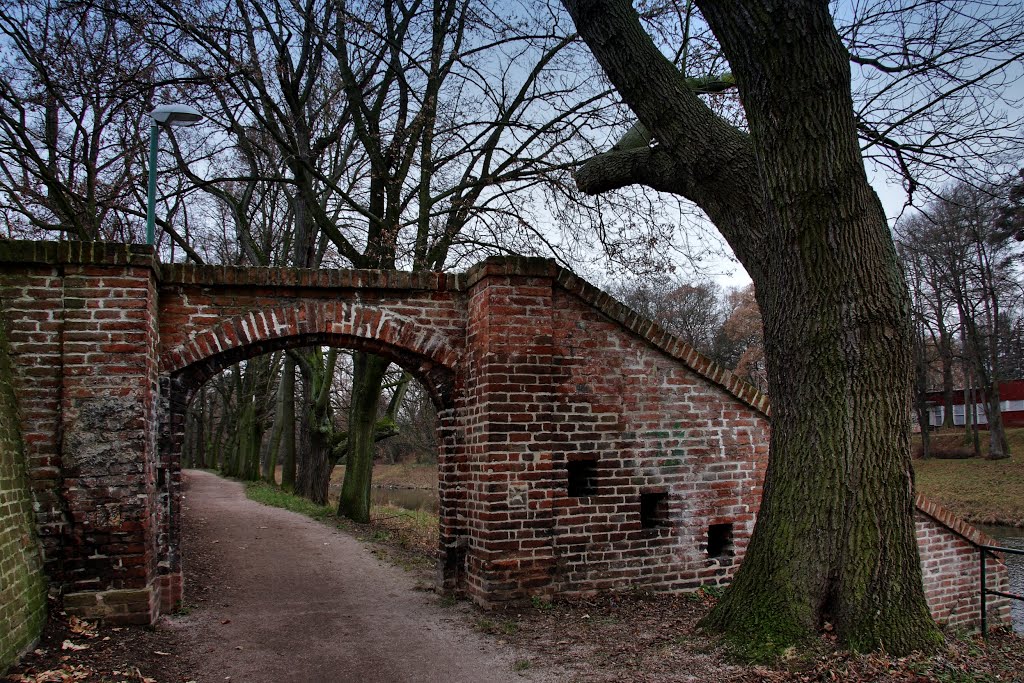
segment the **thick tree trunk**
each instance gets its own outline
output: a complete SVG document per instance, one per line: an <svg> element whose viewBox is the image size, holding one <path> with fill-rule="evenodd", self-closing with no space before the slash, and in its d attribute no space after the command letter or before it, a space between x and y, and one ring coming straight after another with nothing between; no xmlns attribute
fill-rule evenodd
<svg viewBox="0 0 1024 683"><path fill-rule="evenodd" d="M651 43L626 0L565 0L579 30L626 101L657 140L650 150L628 150L666 163L623 173L603 184L592 178L579 181L589 192L639 182L683 194L701 205L725 236L754 281L764 321L765 350L772 401L770 460L754 536L732 586L703 624L756 654L767 655L805 639L829 621L844 644L860 650L883 648L893 653L935 649L942 641L925 603L915 534L910 439L911 347L908 295L880 203L868 183L855 132L848 59L824 3L808 0L696 0L725 52L738 84L751 133L738 137L710 119L681 76Z"/></svg>
<svg viewBox="0 0 1024 683"><path fill-rule="evenodd" d="M299 429L301 437L298 456L297 476L295 484L295 493L321 505L326 504L331 471L334 464L330 444L320 425L330 421L329 404L321 404L316 398L317 383L313 377L304 375L303 380L303 402L305 409L301 414Z"/></svg>
<svg viewBox="0 0 1024 683"><path fill-rule="evenodd" d="M330 446L320 431L315 429L308 432L308 449L303 460L303 466L299 470L295 493L306 498L319 505L326 505L328 501L329 482L334 463Z"/></svg>
<svg viewBox="0 0 1024 683"><path fill-rule="evenodd" d="M765 0L743 3L750 15L739 14L735 3L699 2L736 72L759 158L774 225L766 231L765 260L751 271L763 316L772 411L771 457L753 539L731 588L704 624L754 644L796 642L829 621L845 644L856 650L883 648L894 653L935 648L942 642L925 602L915 530L909 420L912 361L909 297L880 202L867 181L857 141L850 90L849 62L824 3Z"/></svg>
<svg viewBox="0 0 1024 683"><path fill-rule="evenodd" d="M883 647L894 653L936 646L940 642L924 600L913 518L913 489L909 436L910 344L906 297L894 256L877 228L879 204L869 191L841 202L841 222L806 228L785 251L792 255L755 280L764 318L772 409L771 457L753 539L733 584L704 624L745 643L783 645L796 642L829 622L850 648L865 650ZM800 207L809 218L828 214L825 204ZM821 193L817 200L831 204L835 199ZM836 278L837 271L852 274L848 279Z"/></svg>
<svg viewBox="0 0 1024 683"><path fill-rule="evenodd" d="M369 521L370 495L373 462L375 450L377 420L382 382L389 364L387 360L362 352L353 355L353 371L352 394L348 430L348 445L345 475L338 508L338 513L355 521L364 523Z"/></svg>

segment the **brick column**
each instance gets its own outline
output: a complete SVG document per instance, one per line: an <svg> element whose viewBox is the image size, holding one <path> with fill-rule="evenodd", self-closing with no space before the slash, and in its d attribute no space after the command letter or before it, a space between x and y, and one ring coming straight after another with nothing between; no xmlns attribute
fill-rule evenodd
<svg viewBox="0 0 1024 683"><path fill-rule="evenodd" d="M0 250L0 290L11 304L7 314L18 399L25 406L22 419L33 486L41 517L37 520L44 547L47 574L62 590L66 610L74 614L124 623L149 623L157 612L157 597L152 585L156 570L155 536L152 532L156 492L154 403L157 377L156 270L152 247L101 243L55 243L5 242ZM36 300L38 314L32 311L25 298Z"/></svg>
<svg viewBox="0 0 1024 683"><path fill-rule="evenodd" d="M553 262L541 259L508 258L488 260L469 272L469 318L465 364L465 391L457 398L457 409L462 417L467 465L467 501L466 592L478 603L488 605L548 592L556 567L552 547L553 517L552 453L549 441L553 395Z"/></svg>
<svg viewBox="0 0 1024 683"><path fill-rule="evenodd" d="M157 596L151 584L156 570L154 515L156 491L155 449L156 347L156 283L152 263L130 261L126 263L86 263L65 265L63 292L64 309L63 378L62 404L64 489L71 523L65 551L65 608L78 614L126 623L149 623L157 613Z"/></svg>
<svg viewBox="0 0 1024 683"><path fill-rule="evenodd" d="M156 571L156 580L160 598L160 613L168 613L177 609L183 597L184 583L181 563L180 544L182 524L181 514L182 490L181 460L185 434L187 410L189 399L186 383L179 374L175 376L161 376L157 409L159 432L157 475L157 491L153 529L157 554Z"/></svg>

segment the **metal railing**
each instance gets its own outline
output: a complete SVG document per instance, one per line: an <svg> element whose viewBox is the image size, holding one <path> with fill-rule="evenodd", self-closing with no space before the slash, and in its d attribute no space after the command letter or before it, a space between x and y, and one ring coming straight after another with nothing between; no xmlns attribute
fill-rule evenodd
<svg viewBox="0 0 1024 683"><path fill-rule="evenodd" d="M1024 555L1024 549L984 545L977 545L980 552L980 606L981 630L983 637L987 637L988 630L987 625L987 595L994 595L1016 600L1024 600L1024 595L1005 592L987 588L987 581L986 561L988 554L996 552Z"/></svg>

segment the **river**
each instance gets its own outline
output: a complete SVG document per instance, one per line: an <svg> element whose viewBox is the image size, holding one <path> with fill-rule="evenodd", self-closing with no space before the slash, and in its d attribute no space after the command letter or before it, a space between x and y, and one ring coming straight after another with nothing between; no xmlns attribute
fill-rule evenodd
<svg viewBox="0 0 1024 683"><path fill-rule="evenodd" d="M1024 549L1024 528L988 525L977 525L979 529L996 539L998 545L1007 547ZM1009 593L1024 594L1024 555L1008 554L1005 555L1010 579ZM1024 633L1024 601L1014 600L1011 606L1011 613L1015 632Z"/></svg>
<svg viewBox="0 0 1024 683"><path fill-rule="evenodd" d="M375 505L390 505L406 509L436 513L439 509L438 492L429 489L385 488L372 488L371 493L371 502Z"/></svg>

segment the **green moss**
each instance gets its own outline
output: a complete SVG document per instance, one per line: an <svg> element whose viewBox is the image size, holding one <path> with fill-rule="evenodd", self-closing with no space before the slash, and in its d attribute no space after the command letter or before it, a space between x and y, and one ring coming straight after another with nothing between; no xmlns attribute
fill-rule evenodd
<svg viewBox="0 0 1024 683"><path fill-rule="evenodd" d="M0 561L0 669L0 673L13 663L18 655L39 638L46 616L46 580L42 570L41 558L35 541L30 492L27 483L19 419L5 334L0 323Z"/></svg>
<svg viewBox="0 0 1024 683"><path fill-rule="evenodd" d="M794 648L802 649L808 647L812 641L812 634L805 628L792 621L782 618L780 614L770 612L761 615L749 614L738 624L731 625L723 634L723 642L731 659L746 664L771 664L781 659Z"/></svg>
<svg viewBox="0 0 1024 683"><path fill-rule="evenodd" d="M802 649L811 643L814 635L812 625L814 621L811 608L803 596L786 592L787 587L792 591L793 581L777 581L770 585L766 582L758 582L752 593L744 590L738 581L723 595L721 600L698 625L706 631L720 634L731 659L750 664L767 664L776 662L794 647Z"/></svg>

